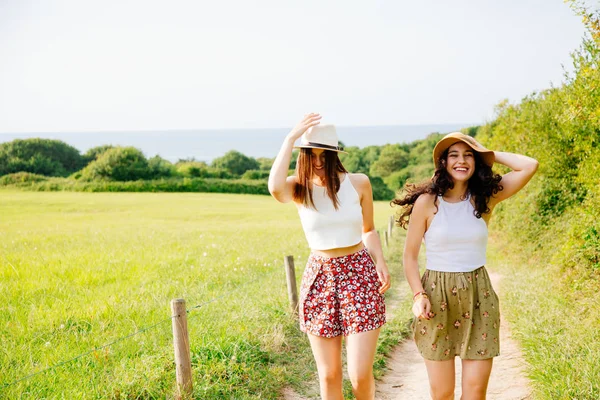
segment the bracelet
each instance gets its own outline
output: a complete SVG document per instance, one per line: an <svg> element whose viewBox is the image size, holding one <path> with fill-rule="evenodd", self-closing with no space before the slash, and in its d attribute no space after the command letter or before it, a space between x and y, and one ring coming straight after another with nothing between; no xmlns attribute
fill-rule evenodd
<svg viewBox="0 0 600 400"><path fill-rule="evenodd" d="M415 301L418 297L422 297L427 299L429 298L426 292L424 291L420 291L413 295L413 301Z"/></svg>

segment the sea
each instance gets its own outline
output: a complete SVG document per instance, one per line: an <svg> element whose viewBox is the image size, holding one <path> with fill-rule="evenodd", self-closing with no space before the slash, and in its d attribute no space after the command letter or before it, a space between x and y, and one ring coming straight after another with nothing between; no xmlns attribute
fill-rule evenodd
<svg viewBox="0 0 600 400"><path fill-rule="evenodd" d="M227 129L205 130L170 130L86 132L52 132L0 133L0 142L4 142L27 138L47 138L61 140L78 149L83 153L93 147L107 144L125 146L133 146L142 150L147 157L159 156L172 162L182 159L192 159L209 162L231 150L236 150L248 156L274 158L278 152L285 135L289 132L289 128L267 128L265 129ZM346 147L355 146L362 148L371 145L380 145L400 143L407 143L424 138L431 133L447 133L476 124L456 124L365 126L336 126L339 139Z"/></svg>

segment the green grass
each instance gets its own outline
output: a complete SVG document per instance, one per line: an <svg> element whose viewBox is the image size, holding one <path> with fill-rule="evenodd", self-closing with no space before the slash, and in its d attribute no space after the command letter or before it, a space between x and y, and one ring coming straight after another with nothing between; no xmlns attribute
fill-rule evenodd
<svg viewBox="0 0 600 400"><path fill-rule="evenodd" d="M218 194L122 193L43 193L0 191L0 398L56 398L164 398L173 395L175 378L169 303L172 298L184 298L191 307L221 296L218 300L192 311L188 317L192 356L195 398L276 399L284 385L298 387L314 378L314 367L307 341L289 312L283 264L284 255L295 255L298 283L309 252L295 208L292 204L282 205L267 196ZM9 386L4 385L159 322L156 327L64 365ZM376 225L383 229L391 212L387 202L377 202L376 207Z"/></svg>
<svg viewBox="0 0 600 400"><path fill-rule="evenodd" d="M501 296L503 318L508 318L513 335L521 344L528 367L527 372L534 388L533 399L573 400L593 400L600 399L600 294L597 289L593 291L567 286L568 281L564 279L566 272L559 267L551 264L547 258L534 255L527 259L522 249L516 247L514 243L510 246L499 239L495 239L489 251L489 260L495 270L503 274Z"/></svg>
<svg viewBox="0 0 600 400"><path fill-rule="evenodd" d="M386 304L388 308L387 317L387 323L381 333L374 366L374 374L376 378L381 378L386 371L386 358L398 344L400 340L408 338L410 334L410 323L413 317L411 309L412 305L412 293L404 276L402 265L403 248L406 235L406 231L399 227L395 227L393 233L393 237L390 243L390 249L386 253L386 260L389 266L392 277L392 287L386 294ZM421 251L421 259L424 255L424 251ZM421 264L425 264L420 260Z"/></svg>

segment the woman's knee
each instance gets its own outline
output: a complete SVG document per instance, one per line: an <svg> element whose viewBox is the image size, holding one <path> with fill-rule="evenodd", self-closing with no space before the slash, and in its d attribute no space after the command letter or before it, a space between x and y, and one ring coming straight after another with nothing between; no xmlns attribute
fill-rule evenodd
<svg viewBox="0 0 600 400"><path fill-rule="evenodd" d="M462 379L462 387L463 399L468 400L481 400L486 398L486 393L489 379L493 363L493 359L487 360L479 360L475 361L471 360L463 360Z"/></svg>
<svg viewBox="0 0 600 400"><path fill-rule="evenodd" d="M462 400L482 400L486 399L487 384L485 384L478 382L472 382L467 384L463 384L462 391Z"/></svg>
<svg viewBox="0 0 600 400"><path fill-rule="evenodd" d="M430 388L432 400L454 400L455 389L454 386L448 386L432 385Z"/></svg>
<svg viewBox="0 0 600 400"><path fill-rule="evenodd" d="M320 381L324 384L330 385L340 383L342 380L342 370L337 368L321 368L318 372Z"/></svg>
<svg viewBox="0 0 600 400"><path fill-rule="evenodd" d="M349 369L348 372L349 377L352 384L353 388L357 388L364 387L371 385L374 381L372 369L366 368L361 368L357 369Z"/></svg>

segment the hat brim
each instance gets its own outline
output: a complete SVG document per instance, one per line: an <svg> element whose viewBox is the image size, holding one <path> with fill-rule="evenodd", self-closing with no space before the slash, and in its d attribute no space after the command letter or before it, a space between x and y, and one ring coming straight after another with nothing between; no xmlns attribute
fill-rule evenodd
<svg viewBox="0 0 600 400"><path fill-rule="evenodd" d="M467 137L458 137L454 136L446 137L439 141L436 145L433 152L433 158L434 164L437 168L439 159L444 152L455 143L462 142L466 144L479 154L486 165L492 167L495 161L495 156L493 151L483 147L477 142L469 136L464 135Z"/></svg>
<svg viewBox="0 0 600 400"><path fill-rule="evenodd" d="M317 144L315 145L301 145L292 147L295 149L308 148L314 148L327 150L340 153L349 154L349 153L343 150L339 149L335 149L329 146L321 146Z"/></svg>

